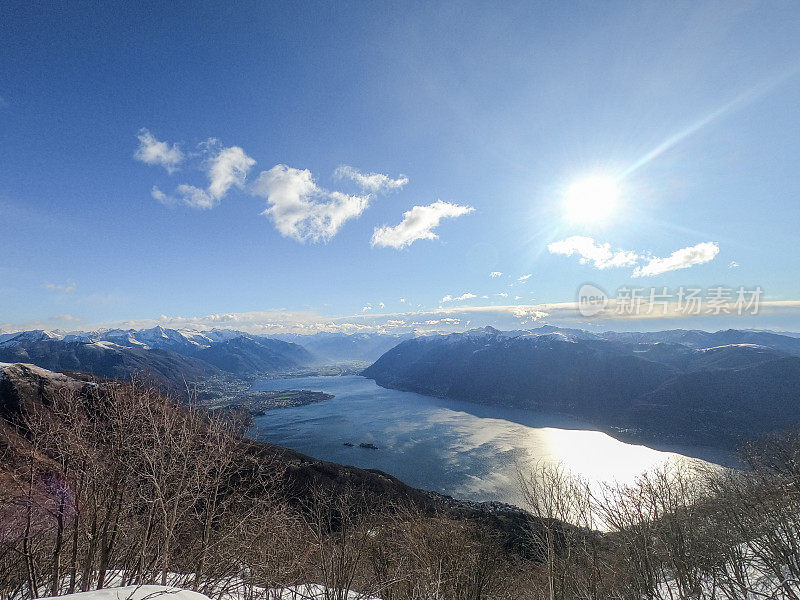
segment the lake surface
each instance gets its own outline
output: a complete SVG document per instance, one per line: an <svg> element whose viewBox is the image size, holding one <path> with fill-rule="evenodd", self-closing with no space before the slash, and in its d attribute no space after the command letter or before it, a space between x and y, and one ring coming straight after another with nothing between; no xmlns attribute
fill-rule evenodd
<svg viewBox="0 0 800 600"><path fill-rule="evenodd" d="M517 470L538 461L555 462L599 485L603 482L633 482L638 474L669 461L731 463L731 457L725 453L697 447L676 447L669 452L621 442L601 432L593 431L590 424L566 416L442 399L378 387L373 380L357 376L333 376L256 381L252 390L302 389L333 394L334 399L304 406L271 410L256 419L251 436L294 449L320 459L358 467L380 469L415 487L433 490L459 498L481 501L494 500L515 504L521 504L516 482ZM378 449L360 448L359 443L373 443Z"/></svg>

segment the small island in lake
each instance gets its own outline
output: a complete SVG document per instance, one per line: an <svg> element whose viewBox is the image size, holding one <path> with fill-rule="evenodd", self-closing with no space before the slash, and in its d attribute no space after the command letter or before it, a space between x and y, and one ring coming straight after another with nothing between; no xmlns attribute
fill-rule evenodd
<svg viewBox="0 0 800 600"><path fill-rule="evenodd" d="M372 443L366 442L362 442L358 444L359 448L376 450L380 448ZM342 444L347 447L355 447L355 443L347 441Z"/></svg>

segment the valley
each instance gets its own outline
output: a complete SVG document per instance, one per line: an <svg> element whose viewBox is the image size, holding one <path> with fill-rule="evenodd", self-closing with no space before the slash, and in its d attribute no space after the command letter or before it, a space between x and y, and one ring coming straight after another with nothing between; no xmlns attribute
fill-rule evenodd
<svg viewBox="0 0 800 600"><path fill-rule="evenodd" d="M279 400L253 397L249 390L256 381L319 376L364 375L383 387L494 407L499 415L512 408L536 414L553 413L578 418L586 428L602 431L618 439L655 447L673 445L705 446L731 451L749 437L800 425L800 417L794 407L800 394L800 337L754 330L630 332L589 332L584 330L544 326L527 330L501 331L490 327L449 334L346 334L282 335L280 339L233 330L214 329L202 331L161 328L88 332L50 332L42 330L0 334L0 362L31 363L55 371L88 372L98 377L128 380L132 377L150 380L180 395L188 392L211 406L258 404L257 410L306 402L298 398Z"/></svg>
<svg viewBox="0 0 800 600"><path fill-rule="evenodd" d="M0 600L800 600L800 177L800 1L539 2L285 2L28 2L11 0L0 5Z"/></svg>

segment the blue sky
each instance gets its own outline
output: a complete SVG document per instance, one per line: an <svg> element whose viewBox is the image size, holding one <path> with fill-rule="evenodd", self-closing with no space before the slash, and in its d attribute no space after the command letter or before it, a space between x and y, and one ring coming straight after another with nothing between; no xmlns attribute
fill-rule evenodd
<svg viewBox="0 0 800 600"><path fill-rule="evenodd" d="M291 325L418 323L452 317L459 327L490 322L508 326L564 316L582 283L592 282L613 296L619 287L761 287L766 313L759 320L692 318L679 326L761 326L800 330L800 273L797 245L800 216L800 9L795 2L487 3L128 3L39 5L7 1L0 13L0 329L36 326L80 329L100 324L127 323ZM634 328L679 324L636 319L614 327Z"/></svg>

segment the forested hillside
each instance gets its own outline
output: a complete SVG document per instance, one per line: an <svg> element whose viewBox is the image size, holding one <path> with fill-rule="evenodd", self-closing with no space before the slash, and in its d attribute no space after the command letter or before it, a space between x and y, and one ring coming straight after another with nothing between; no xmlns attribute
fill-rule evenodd
<svg viewBox="0 0 800 600"><path fill-rule="evenodd" d="M25 365L4 365L0 370L0 598L15 600L123 585L171 585L199 591L213 598L244 600L266 594L305 593L324 600L366 597L390 599L433 598L488 600L694 598L720 600L759 597L794 599L800 591L800 539L796 525L800 509L800 438L796 433L771 437L743 449L748 470L691 472L668 469L643 475L636 484L595 489L558 467L535 467L519 475L526 510L492 504L476 505L409 488L389 475L318 461L297 453L240 437L240 423L229 415L213 415L191 405L179 405L150 387L64 376Z"/></svg>

